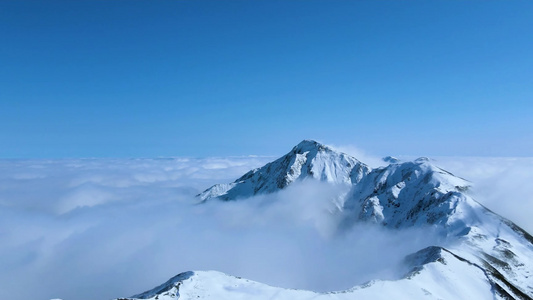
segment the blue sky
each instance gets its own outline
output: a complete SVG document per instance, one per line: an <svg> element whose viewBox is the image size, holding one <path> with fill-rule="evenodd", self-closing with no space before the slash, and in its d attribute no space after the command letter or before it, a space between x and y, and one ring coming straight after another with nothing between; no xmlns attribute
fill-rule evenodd
<svg viewBox="0 0 533 300"><path fill-rule="evenodd" d="M121 157L263 155L281 155L305 137L337 145L351 145L379 155L422 155L533 156L533 1L263 1L1 1L0 9L0 158Z"/></svg>

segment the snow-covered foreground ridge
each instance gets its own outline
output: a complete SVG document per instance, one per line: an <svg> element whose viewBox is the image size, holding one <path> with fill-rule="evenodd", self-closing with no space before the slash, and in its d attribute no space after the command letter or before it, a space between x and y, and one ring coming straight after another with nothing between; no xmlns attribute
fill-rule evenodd
<svg viewBox="0 0 533 300"><path fill-rule="evenodd" d="M278 288L216 272L186 272L180 274L154 289L127 299L422 299L533 299L533 237L510 221L490 211L474 200L468 193L469 182L437 167L425 158L403 163L394 161L387 166L373 169L354 158L314 141L305 140L292 149L288 154L260 168L250 171L232 183L215 185L198 195L201 201L231 200L244 201L251 196L279 192L296 181L307 180L317 180L337 185L350 186L350 192L340 194L335 200L338 209L331 216L339 219L338 232L349 230L357 223L364 222L394 230L405 228L427 228L429 233L438 235L447 241L446 248L437 246L425 248L405 258L406 272L401 279L393 281L375 281L340 292L322 293Z"/></svg>

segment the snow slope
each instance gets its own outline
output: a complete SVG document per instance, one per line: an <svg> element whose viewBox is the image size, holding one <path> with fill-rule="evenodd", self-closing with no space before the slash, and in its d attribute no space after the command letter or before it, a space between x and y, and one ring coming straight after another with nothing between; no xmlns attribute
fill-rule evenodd
<svg viewBox="0 0 533 300"><path fill-rule="evenodd" d="M168 282L163 286L136 296L121 299L154 299L164 300L179 299L186 300L190 299L237 300L255 299L259 300L274 299L286 300L298 299L337 300L350 299L397 299L401 300L422 299L504 299L497 291L497 286L491 278L479 267L465 260L442 248L432 247L418 252L407 259L412 268L404 279L396 281L375 281L344 291L321 293L301 290L283 289L213 271L188 272L176 276L174 280Z"/></svg>

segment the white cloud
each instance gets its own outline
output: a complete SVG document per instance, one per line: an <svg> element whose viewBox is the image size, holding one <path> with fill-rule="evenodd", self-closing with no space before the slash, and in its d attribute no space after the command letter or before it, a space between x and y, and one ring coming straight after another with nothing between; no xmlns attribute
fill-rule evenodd
<svg viewBox="0 0 533 300"><path fill-rule="evenodd" d="M390 266L398 263L407 254L439 241L427 240L427 233L413 231L391 232L371 227L357 227L343 236L333 234L337 220L330 215L336 209L328 201L336 192L329 185L306 182L290 187L282 193L258 197L245 201L222 203L214 201L203 205L194 205L194 195L215 183L232 181L250 169L261 166L272 159L264 157L198 158L112 160L0 161L0 270L9 270L0 273L0 298L13 300L62 298L67 299L107 299L134 294L153 287L181 271L213 269L279 286L320 290L342 289L375 278L392 278L399 274L390 271ZM531 200L532 190L530 186L532 159L451 159L437 158L437 163L455 173L476 183L476 199L528 229L533 227L526 215L533 207Z"/></svg>

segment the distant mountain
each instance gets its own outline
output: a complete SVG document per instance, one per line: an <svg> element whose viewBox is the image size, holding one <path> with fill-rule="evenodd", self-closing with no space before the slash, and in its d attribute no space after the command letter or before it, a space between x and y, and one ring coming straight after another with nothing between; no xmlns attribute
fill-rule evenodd
<svg viewBox="0 0 533 300"><path fill-rule="evenodd" d="M213 198L224 200L244 199L253 195L278 192L293 182L304 179L317 180L338 184L351 185L351 190L344 198L339 213L344 221L340 223L339 231L349 230L353 224L364 222L394 230L405 228L418 228L447 241L448 248L436 246L426 248L404 258L407 271L402 279L394 281L375 281L340 292L322 293L277 288L216 272L189 272L180 274L159 287L128 299L341 299L533 299L533 237L512 222L492 212L474 200L467 192L471 183L436 166L427 157L408 162L393 161L389 166L371 169L354 158L313 141L306 140L296 146L288 154L258 169L252 170L231 184L215 185L198 196L204 201Z"/></svg>
<svg viewBox="0 0 533 300"><path fill-rule="evenodd" d="M250 171L230 184L216 184L197 196L203 201L213 198L217 198L221 200L233 200L245 198L260 194L266 194L278 191L299 180L310 178L337 184L352 184L357 183L370 171L369 167L347 154L336 151L329 147L312 140L304 140L293 148L290 152L282 157L259 168Z"/></svg>

